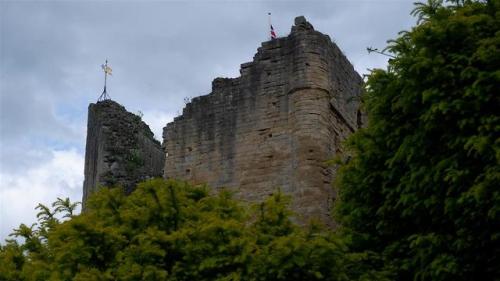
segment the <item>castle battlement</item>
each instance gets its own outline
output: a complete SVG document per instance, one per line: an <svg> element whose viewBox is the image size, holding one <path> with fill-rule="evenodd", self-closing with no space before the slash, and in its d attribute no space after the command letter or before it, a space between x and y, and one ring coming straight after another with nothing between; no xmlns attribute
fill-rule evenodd
<svg viewBox="0 0 500 281"><path fill-rule="evenodd" d="M236 192L236 196L243 200L261 201L278 188L293 198L292 208L306 218L319 217L328 223L330 206L335 196L331 186L334 171L324 163L341 152L340 143L351 133L358 128L358 99L361 90L362 80L339 49L328 36L316 31L303 17L298 17L289 36L262 43L252 61L241 65L241 76L236 78L216 78L212 84L212 92L208 95L195 98L185 107L183 114L165 127L163 137L167 154L164 171L166 177L184 179L194 183L206 183L215 188L225 187Z"/></svg>

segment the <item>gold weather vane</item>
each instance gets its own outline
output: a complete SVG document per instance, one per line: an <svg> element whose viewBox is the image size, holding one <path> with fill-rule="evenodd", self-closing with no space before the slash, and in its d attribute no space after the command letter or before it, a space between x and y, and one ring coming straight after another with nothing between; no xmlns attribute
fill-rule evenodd
<svg viewBox="0 0 500 281"><path fill-rule="evenodd" d="M105 76L104 83L104 88L102 93L98 99L98 101L102 101L110 99L109 94L108 96L106 87L107 81L107 77L108 75L112 75L112 70L108 65L108 61L106 58L105 64L102 64L101 67L104 72Z"/></svg>

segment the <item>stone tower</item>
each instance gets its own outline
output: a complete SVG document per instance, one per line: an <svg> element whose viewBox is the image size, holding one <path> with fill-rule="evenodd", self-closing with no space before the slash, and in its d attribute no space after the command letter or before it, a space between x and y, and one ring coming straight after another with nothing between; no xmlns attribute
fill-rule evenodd
<svg viewBox="0 0 500 281"><path fill-rule="evenodd" d="M216 78L212 84L212 93L195 98L185 107L182 114L164 128L163 134L166 157L164 172L166 177L184 179L193 183L206 183L215 188L224 187L234 191L238 198L254 202L262 200L279 188L292 197L292 207L302 222L314 217L319 218L330 226L335 226L330 216L330 209L336 195L331 185L336 170L324 163L342 152L341 142L363 124L358 104L362 81L350 63L328 36L314 30L313 26L302 17L297 17L289 36L262 43L252 62L241 64L241 76L236 78Z"/></svg>
<svg viewBox="0 0 500 281"><path fill-rule="evenodd" d="M102 186L110 186L119 185L123 187L127 193L131 192L137 183L148 178L162 176L165 157L160 143L154 139L153 134L148 126L138 116L126 111L124 107L111 100L106 100L89 105L84 177L83 194L83 206L85 206L88 196Z"/></svg>

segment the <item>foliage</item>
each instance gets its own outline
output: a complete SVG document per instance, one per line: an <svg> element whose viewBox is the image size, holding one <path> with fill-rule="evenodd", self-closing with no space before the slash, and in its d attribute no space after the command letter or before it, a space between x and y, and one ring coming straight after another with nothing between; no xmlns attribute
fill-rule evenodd
<svg viewBox="0 0 500 281"><path fill-rule="evenodd" d="M142 157L141 158L141 153L139 149L130 149L128 154L127 154L125 158L126 162L126 169L128 173L131 173L142 167L144 165L144 161Z"/></svg>
<svg viewBox="0 0 500 281"><path fill-rule="evenodd" d="M418 4L413 12L419 19L418 25L408 32L402 32L397 40L391 41L387 50L395 54L395 59L391 59L387 70L374 69L368 77L364 99L369 122L368 126L354 135L348 142L354 156L341 170L338 183L341 202L336 211L352 253L374 256L364 264L369 268L391 273L394 280L500 280L500 97L498 92L500 83L500 1L454 1L445 5L441 1L431 0L426 4Z"/></svg>
<svg viewBox="0 0 500 281"><path fill-rule="evenodd" d="M12 234L24 238L23 244L11 239L0 251L0 280L351 280L361 278L363 274L355 266L363 257L346 255L346 247L339 239L315 223L305 230L293 224L287 206L289 198L278 192L256 207L246 206L231 198L231 194L226 191L210 196L206 187L194 187L182 182L156 179L139 184L135 191L128 196L123 193L123 188L103 189L90 198L85 212L66 221L52 220L57 212L63 211L71 215L73 203L59 199L54 205L55 211L43 206L39 215L41 225L51 225L42 231L23 225Z"/></svg>

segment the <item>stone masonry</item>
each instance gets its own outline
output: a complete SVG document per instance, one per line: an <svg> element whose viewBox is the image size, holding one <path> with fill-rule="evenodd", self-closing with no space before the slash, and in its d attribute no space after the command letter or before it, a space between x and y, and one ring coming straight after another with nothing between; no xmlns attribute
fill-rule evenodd
<svg viewBox="0 0 500 281"><path fill-rule="evenodd" d="M123 187L127 193L131 192L137 183L148 178L162 176L165 157L160 143L154 139L153 134L148 126L142 121L140 117L129 112L122 106L112 100L106 100L89 105L86 149L83 192L83 206L85 206L88 196L102 186L113 186L118 185Z"/></svg>
<svg viewBox="0 0 500 281"><path fill-rule="evenodd" d="M341 141L362 125L362 115L359 110L359 97L363 81L341 51L328 36L314 30L313 26L302 17L297 17L289 36L262 43L252 62L241 64L241 76L236 78L218 78L213 81L211 94L195 98L184 108L183 113L165 127L163 134L166 157L164 172L165 177L183 179L193 183L205 183L216 189L223 187L234 191L238 198L251 202L260 202L279 188L292 197L292 208L298 215L298 221L304 222L312 218L318 218L330 226L336 226L330 216L330 210L336 196L331 184L336 171L324 162L342 153Z"/></svg>

